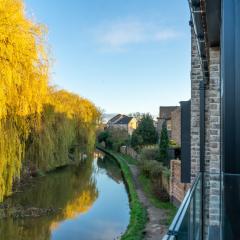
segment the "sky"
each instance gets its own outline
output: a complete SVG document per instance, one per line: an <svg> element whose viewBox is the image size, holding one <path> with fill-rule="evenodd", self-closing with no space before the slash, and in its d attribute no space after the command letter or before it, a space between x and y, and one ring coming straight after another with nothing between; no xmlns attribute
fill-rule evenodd
<svg viewBox="0 0 240 240"><path fill-rule="evenodd" d="M51 83L87 98L93 102L107 113L117 113L148 112L154 115L158 114L159 106L178 105L182 101L190 99L190 41L189 12L187 0L61 0L25 0L27 15L36 22L45 24L48 29L48 41L52 62L51 71Z"/></svg>

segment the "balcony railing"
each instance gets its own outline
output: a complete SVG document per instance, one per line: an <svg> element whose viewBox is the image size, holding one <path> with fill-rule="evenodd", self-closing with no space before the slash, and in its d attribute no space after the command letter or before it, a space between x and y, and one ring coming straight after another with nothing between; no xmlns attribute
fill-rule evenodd
<svg viewBox="0 0 240 240"><path fill-rule="evenodd" d="M203 175L199 174L191 188L187 193L174 219L170 227L167 235L162 239L167 240L198 240L202 239L202 233L201 228L202 220L201 222L202 215L201 211L202 201L202 176Z"/></svg>

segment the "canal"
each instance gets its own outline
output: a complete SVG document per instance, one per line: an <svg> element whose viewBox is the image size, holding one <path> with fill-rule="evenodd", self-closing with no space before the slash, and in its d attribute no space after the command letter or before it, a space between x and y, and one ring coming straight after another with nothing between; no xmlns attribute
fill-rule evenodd
<svg viewBox="0 0 240 240"><path fill-rule="evenodd" d="M0 239L3 240L93 240L109 240L118 239L125 231L129 222L130 216L130 212L127 192L122 178L121 171L113 158L96 151L91 158L82 163L78 166L70 166L59 169L42 177L33 178L30 182L24 185L20 191L7 199L0 206Z"/></svg>

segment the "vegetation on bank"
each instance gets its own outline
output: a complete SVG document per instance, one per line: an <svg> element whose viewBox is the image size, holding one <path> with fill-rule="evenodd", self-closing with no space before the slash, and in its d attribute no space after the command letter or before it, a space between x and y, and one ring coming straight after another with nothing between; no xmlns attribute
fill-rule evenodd
<svg viewBox="0 0 240 240"><path fill-rule="evenodd" d="M143 162L141 160L140 162L127 155L119 154L128 164L132 164L137 165L140 167L141 173L139 177L139 181L147 197L150 201L156 208L163 209L166 211L167 216L167 220L164 224L170 225L176 213L177 209L174 205L169 202L169 198L167 193L162 189L162 185L159 181L163 174L166 180L170 177L170 173L169 169L165 167L157 161L151 160L147 160Z"/></svg>
<svg viewBox="0 0 240 240"><path fill-rule="evenodd" d="M144 232L145 225L147 221L147 212L146 210L140 202L134 185L132 174L127 163L128 159L127 159L122 155L118 153L114 152L110 150L102 149L100 146L100 149L109 154L117 160L122 170L125 181L126 181L130 199L131 216L129 225L128 226L127 231L122 235L121 240L140 240L144 238Z"/></svg>
<svg viewBox="0 0 240 240"><path fill-rule="evenodd" d="M139 180L141 184L146 195L150 201L156 208L163 209L166 211L167 219L168 220L164 223L161 224L163 224L170 225L175 215L176 215L177 209L175 206L168 201L163 201L158 197L157 196L154 190L153 185L150 178L146 177L142 172L140 176L139 175Z"/></svg>
<svg viewBox="0 0 240 240"><path fill-rule="evenodd" d="M164 164L165 165L169 167L168 156L169 140L168 133L167 129L166 124L163 124L162 130L161 132L159 148L160 155L160 159Z"/></svg>
<svg viewBox="0 0 240 240"><path fill-rule="evenodd" d="M134 131L132 136L123 135L121 129L112 129L110 128L102 132L98 137L99 143L104 145L107 148L118 152L127 150L126 145L131 147L130 152L133 152L137 159L133 159L132 157L118 153L117 156L125 163L137 165L141 173L139 179L140 182L146 195L154 206L158 208L163 209L167 216L166 222L161 224L168 225L171 221L176 213L176 209L170 202L169 190L170 186L170 171L169 167L170 165L168 157L168 150L171 143L169 140L166 125L164 125L160 136L160 142L158 142L158 135L152 117L149 114L141 115L137 129ZM116 136L122 136L121 140ZM121 149L122 145L126 147ZM114 131L114 135L110 133Z"/></svg>
<svg viewBox="0 0 240 240"><path fill-rule="evenodd" d="M93 147L95 139L95 127L100 115L98 109L91 102L76 95L63 90L58 90L52 87L49 83L49 60L45 45L46 33L45 27L35 23L30 19L26 17L23 0L0 0L0 10L1 14L0 25L0 133L1 137L0 142L0 203L5 196L11 195L13 183L20 179L21 175L39 171L47 171L60 166L65 165L76 160L76 152L74 146L79 146L85 149Z"/></svg>
<svg viewBox="0 0 240 240"><path fill-rule="evenodd" d="M158 140L158 134L156 129L154 125L153 117L149 114L143 114L137 128L133 133L131 139L131 145L134 149L138 150L144 146L156 144Z"/></svg>
<svg viewBox="0 0 240 240"><path fill-rule="evenodd" d="M99 133L98 138L98 142L101 143L103 142L106 148L111 149L115 151L119 151L121 146L129 144L130 138L127 131L123 129L119 129L109 128Z"/></svg>
<svg viewBox="0 0 240 240"><path fill-rule="evenodd" d="M165 221L160 224L170 225L178 209L170 203L168 197L162 200L163 196L161 191L157 195L156 189L161 190L159 183L156 186L156 181L157 183L160 177L163 173L167 179L169 176L169 170L165 167L161 165L161 167L157 166L158 162L153 163L153 160L150 160L149 163L152 161L151 167L145 167L138 161L129 156L109 150L103 149L100 146L100 149L114 157L119 163L121 168L129 190L131 209L131 220L129 224L128 229L121 239L125 239L129 240L133 239L135 240L139 239L143 239L143 232L145 225L147 221L147 214L146 210L139 201L134 185L132 175L128 165L129 164L139 165L141 172L138 179L141 185L146 196L154 207L161 209L164 209L167 217L166 222Z"/></svg>
<svg viewBox="0 0 240 240"><path fill-rule="evenodd" d="M98 137L98 141L101 145L102 142L106 148L111 149L115 151L120 151L121 146L129 146L131 147L140 154L148 151L151 155L154 151L154 156L146 159L156 160L162 163L169 168L168 150L171 142L169 141L167 128L165 123L163 126L162 131L160 135L160 140L159 138L157 130L155 126L154 127L154 122L153 117L149 114L143 114L137 113L132 115L137 117L138 121L138 125L131 136L128 134L127 130L119 128L110 127L99 133Z"/></svg>

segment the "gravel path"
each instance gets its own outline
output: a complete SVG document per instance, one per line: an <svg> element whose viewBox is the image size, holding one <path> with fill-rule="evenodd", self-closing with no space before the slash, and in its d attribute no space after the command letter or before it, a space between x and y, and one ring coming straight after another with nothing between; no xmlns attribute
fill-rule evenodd
<svg viewBox="0 0 240 240"><path fill-rule="evenodd" d="M165 211L162 209L157 208L151 204L151 203L147 197L146 197L141 185L138 180L138 177L140 173L138 167L134 165L129 165L130 168L132 173L134 182L139 199L142 204L146 207L148 215L148 221L145 228L145 239L148 240L160 240L163 238L166 233L168 228L167 227L164 223L167 219Z"/></svg>

